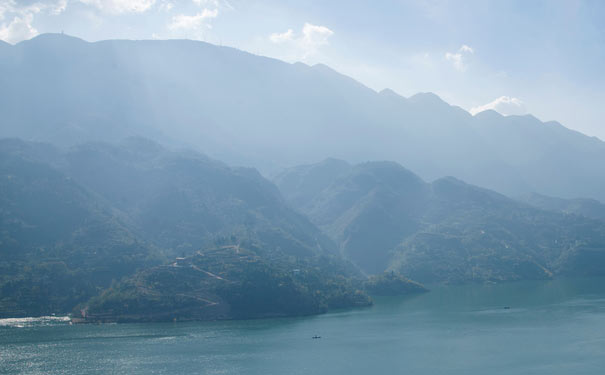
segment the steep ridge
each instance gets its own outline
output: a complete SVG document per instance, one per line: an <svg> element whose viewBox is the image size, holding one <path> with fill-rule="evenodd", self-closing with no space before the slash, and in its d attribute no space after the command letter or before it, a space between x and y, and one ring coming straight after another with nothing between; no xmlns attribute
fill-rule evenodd
<svg viewBox="0 0 605 375"><path fill-rule="evenodd" d="M518 199L534 206L546 210L584 216L586 217L605 221L605 204L593 199L580 198L572 199L565 199L546 196L535 193L530 193L522 196Z"/></svg>
<svg viewBox="0 0 605 375"><path fill-rule="evenodd" d="M315 274L315 279L296 280L296 290L325 291L321 299L314 298L315 307L303 311L317 313L329 307L348 307L370 302L353 280L361 276L354 267L338 257L335 244L304 217L287 207L276 187L253 170L246 168L233 168L192 151L170 151L146 139L130 138L120 144L90 143L63 150L47 145L11 139L0 140L0 207L1 237L0 316L7 317L44 315L67 312L107 289L123 288L131 280L145 280L146 275L167 269L166 261L176 257L193 259L198 252L219 247L244 249L256 263L261 265L259 282L280 284L284 273L299 269L300 274ZM233 267L246 274L246 262L236 257L215 258L221 267ZM158 302L158 309L148 313L161 319L164 302L178 309L177 301L168 302L170 294L157 292L167 300ZM186 284L171 284L175 279L166 279L167 284L153 284L160 291L173 291L181 286L189 293ZM241 306L230 310L230 318L257 316ZM186 281L202 287L206 282L189 277ZM188 319L203 318L191 311ZM228 284L225 294L238 285ZM290 314L291 310L285 309L275 313Z"/></svg>
<svg viewBox="0 0 605 375"><path fill-rule="evenodd" d="M113 141L136 134L174 145L188 145L229 163L256 167L267 173L286 167L333 156L353 162L368 160L393 160L407 166L428 181L448 175L513 196L533 192L566 198L583 197L605 200L605 143L566 128L555 122L542 122L531 116L501 116L490 110L474 116L459 108L451 106L429 92L404 99L388 89L378 93L323 65L288 64L280 61L206 43L181 40L157 41L105 41L90 43L65 35L45 34L3 49L4 57L0 62L0 110L4 124L0 136L13 136L65 145L71 145L93 140Z"/></svg>
<svg viewBox="0 0 605 375"><path fill-rule="evenodd" d="M395 270L413 279L424 283L439 282L500 281L551 277L555 275L589 275L602 274L605 261L605 226L603 222L579 216L542 210L506 197L498 193L471 185L450 177L428 183L394 162L371 162L353 166L329 178L312 172L313 165L287 170L276 180L281 189L280 182L316 177L321 181L299 183L293 191L291 185L283 185L285 197L311 197L304 201L292 199L291 204L306 214L339 244L343 254L368 273L380 273L386 270ZM311 191L295 192L296 188L318 185L327 186L318 193ZM318 163L317 168L324 168L324 163Z"/></svg>
<svg viewBox="0 0 605 375"><path fill-rule="evenodd" d="M25 157L16 153L7 152L3 141L0 150L0 219L2 230L0 234L0 269L0 317L31 316L47 315L70 311L74 305L93 296L116 280L141 268L157 264L163 259L157 248L133 234L132 230L115 214L110 206L76 183L69 177L48 165Z"/></svg>

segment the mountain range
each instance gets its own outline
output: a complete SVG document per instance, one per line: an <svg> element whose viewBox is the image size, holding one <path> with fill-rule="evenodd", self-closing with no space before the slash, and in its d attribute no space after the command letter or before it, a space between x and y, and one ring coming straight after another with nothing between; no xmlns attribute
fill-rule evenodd
<svg viewBox="0 0 605 375"><path fill-rule="evenodd" d="M513 196L535 192L553 197L605 199L605 142L566 128L557 122L542 122L531 116L502 116L491 110L472 116L461 108L449 105L432 93L423 93L405 98L388 89L376 92L324 65L291 64L225 47L187 40L147 41L110 40L92 43L60 34L43 34L33 39L0 48L0 109L3 124L0 135L69 146L93 140L115 141L130 136L144 136L169 145L191 147L233 165L251 166L270 176L285 167L311 163L331 156L355 163L371 160L390 160L400 163L428 181L447 176L454 176L469 183Z"/></svg>
<svg viewBox="0 0 605 375"><path fill-rule="evenodd" d="M335 244L303 216L286 205L277 188L253 169L233 168L192 151L170 151L147 139L131 138L118 144L90 143L79 145L65 151L50 145L6 139L0 141L0 221L2 228L0 235L0 317L45 315L68 312L112 286L121 287L120 282L139 273L211 249L236 246L260 267L267 283L288 279L292 270L315 275L313 279L296 280L290 284L312 295L316 313L331 305L346 306L359 303L355 291L360 287L349 283L350 279L361 279L357 269L337 255ZM225 257L220 265L212 263L213 268L242 268L241 257ZM243 310L229 309L231 316L251 316L242 305ZM221 285L224 294L237 284ZM141 290L152 289L139 283Z"/></svg>
<svg viewBox="0 0 605 375"><path fill-rule="evenodd" d="M567 213L568 214L574 214L591 218L605 221L605 204L593 199L582 198L570 199L565 199L547 196L535 193L529 193L519 197L520 200L536 207L551 211Z"/></svg>
<svg viewBox="0 0 605 375"><path fill-rule="evenodd" d="M471 185L452 177L445 177L428 184L415 174L394 162L370 162L354 165L339 160L329 159L319 163L291 168L278 175L275 180L288 202L299 211L304 213L339 245L341 253L370 275L393 270L422 283L446 282L451 283L478 282L492 282L551 277L555 275L602 275L605 258L605 222L575 213L567 213L553 208L545 210L486 189Z"/></svg>
<svg viewBox="0 0 605 375"><path fill-rule="evenodd" d="M605 221L598 219L599 205L589 200L568 200L533 196L521 202L448 176L429 183L395 162L369 162L353 165L337 159L285 169L271 183L252 168L234 168L192 150L171 150L140 136L115 143L86 143L63 149L47 144L11 139L0 140L0 206L1 238L0 316L9 317L72 312L79 320L92 322L251 318L319 313L334 308L369 305L368 294L416 293L425 290L420 283L496 282L564 276L602 276L605 259Z"/></svg>
<svg viewBox="0 0 605 375"><path fill-rule="evenodd" d="M226 47L188 40L144 41L109 40L92 43L60 34L47 34L13 45L0 43L0 313L0 318L72 313L80 322L117 322L255 318L303 315L371 304L370 295L426 292L422 284L445 283L498 282L566 276L602 276L605 270L605 175L605 142L531 116L504 116L489 110L474 116L428 92L405 98L388 89L376 92L324 65L291 64Z"/></svg>

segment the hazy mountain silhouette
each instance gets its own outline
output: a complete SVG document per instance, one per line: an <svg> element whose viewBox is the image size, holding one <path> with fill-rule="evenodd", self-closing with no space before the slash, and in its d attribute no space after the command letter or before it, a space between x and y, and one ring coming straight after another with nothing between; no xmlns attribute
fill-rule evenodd
<svg viewBox="0 0 605 375"><path fill-rule="evenodd" d="M452 175L474 184L515 196L532 191L565 198L586 197L605 200L605 144L599 140L568 129L555 122L542 122L531 116L502 116L490 110L473 116L463 110L449 105L433 94L427 93L405 98L388 89L378 93L323 65L288 64L280 61L206 43L181 40L157 41L105 41L90 43L65 35L45 34L16 45L0 47L0 85L2 124L1 136L15 136L70 146L88 140L114 140L133 135L141 135L170 144L189 145L231 164L254 166L268 173L288 166L306 163L331 156L355 162L370 160L393 160L403 164L427 180Z"/></svg>
<svg viewBox="0 0 605 375"><path fill-rule="evenodd" d="M605 221L605 204L602 203L593 199L580 198L572 199L565 199L546 196L535 193L529 193L520 197L520 200L542 209L570 214L580 215L586 217Z"/></svg>
<svg viewBox="0 0 605 375"><path fill-rule="evenodd" d="M289 208L274 185L249 168L233 168L193 151L170 151L147 139L131 138L118 144L89 143L62 150L49 145L12 139L0 140L0 254L0 317L47 315L51 313L65 313L124 278L154 266L158 267L167 260L188 256L209 248L245 248L260 269L246 270L246 262L240 256L215 260L212 267L249 274L245 281L252 284L256 274L265 285L277 284L286 279L293 282L293 289L310 295L309 290L318 291L301 314L322 311L329 307L344 307L370 302L348 279L361 276L354 267L337 256L336 245L306 218ZM241 305L230 310L229 317L256 316ZM219 283L222 296L232 295L232 287L247 287L239 284ZM153 287L164 291L173 290L174 285L162 284L162 280L154 279ZM268 307L267 313L288 314L291 310L283 305L274 311ZM199 286L206 282L189 276L187 280ZM298 269L300 277L292 281L292 269ZM188 314L179 316L193 319L202 317ZM170 306L178 308L178 301L170 300Z"/></svg>
<svg viewBox="0 0 605 375"><path fill-rule="evenodd" d="M112 281L133 273L138 269L157 264L161 261L161 253L148 242L135 235L133 231L111 207L63 173L47 164L26 155L31 154L40 156L57 153L53 149L43 145L39 147L18 141L2 140L0 144L0 204L0 252L2 256L0 263L0 317L33 316L70 311L74 305L91 297L110 285Z"/></svg>
<svg viewBox="0 0 605 375"><path fill-rule="evenodd" d="M252 168L233 168L193 151L171 152L146 139L131 138L116 145L101 143L84 144L71 149L65 156L67 173L85 187L99 194L120 210L126 213L133 223L144 235L175 255L190 254L201 247L212 245L226 237L234 236L259 241L264 244L264 250L277 251L297 256L334 253L334 244L304 217L288 208L276 187Z"/></svg>
<svg viewBox="0 0 605 375"><path fill-rule="evenodd" d="M396 270L413 279L422 282L448 282L495 281L550 277L557 274L580 275L602 274L605 261L605 223L580 216L542 210L489 190L470 185L451 177L441 178L429 184L410 171L393 162L370 162L353 166L329 160L321 163L292 168L279 175L275 180L291 204L306 214L339 244L343 254L368 273L379 273L385 270ZM338 165L330 175L321 172Z"/></svg>

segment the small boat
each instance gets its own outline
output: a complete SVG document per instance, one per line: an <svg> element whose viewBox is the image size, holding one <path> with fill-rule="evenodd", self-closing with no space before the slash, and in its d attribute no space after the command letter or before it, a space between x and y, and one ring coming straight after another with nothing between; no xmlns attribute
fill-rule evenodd
<svg viewBox="0 0 605 375"><path fill-rule="evenodd" d="M322 337L318 335L314 335L313 337L312 335L312 339L319 339Z"/></svg>
<svg viewBox="0 0 605 375"><path fill-rule="evenodd" d="M510 308L510 306L504 306L505 311L506 310L509 310Z"/></svg>

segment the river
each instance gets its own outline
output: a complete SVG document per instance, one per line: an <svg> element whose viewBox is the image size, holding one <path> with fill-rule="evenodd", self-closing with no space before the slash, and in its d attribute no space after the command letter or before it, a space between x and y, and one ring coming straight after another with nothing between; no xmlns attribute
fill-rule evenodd
<svg viewBox="0 0 605 375"><path fill-rule="evenodd" d="M0 374L280 374L551 374L602 374L605 369L605 279L576 279L567 280L517 282L493 285L437 286L428 293L413 296L377 298L373 307L329 313L312 317L238 321L136 324L70 325L63 318L0 320Z"/></svg>

